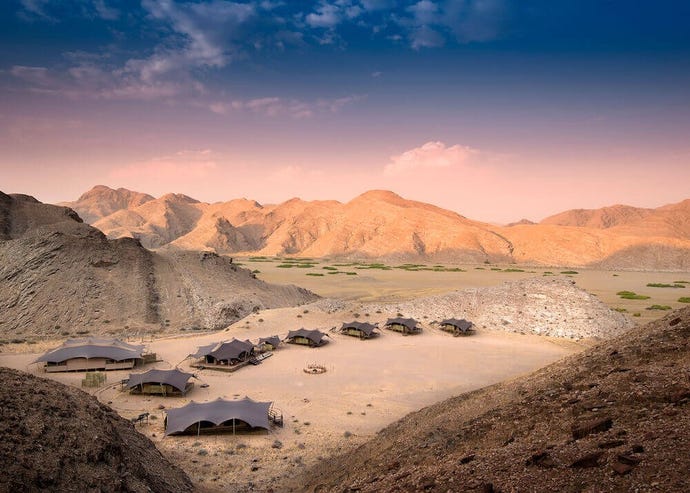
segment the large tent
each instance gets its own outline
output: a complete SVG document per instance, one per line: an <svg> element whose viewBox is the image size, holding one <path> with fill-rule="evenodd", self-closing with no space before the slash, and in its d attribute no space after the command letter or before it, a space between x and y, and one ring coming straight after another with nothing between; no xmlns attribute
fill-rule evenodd
<svg viewBox="0 0 690 493"><path fill-rule="evenodd" d="M197 358L203 357L208 364L231 364L246 360L254 353L254 345L249 341L242 341L234 339L231 341L211 344L206 346L198 347L197 352L189 356Z"/></svg>
<svg viewBox="0 0 690 493"><path fill-rule="evenodd" d="M363 339L368 339L379 334L375 331L378 329L378 326L366 322L362 322L352 321L354 322L344 323L340 329L342 333Z"/></svg>
<svg viewBox="0 0 690 493"><path fill-rule="evenodd" d="M414 334L418 333L422 331L421 327L418 326L418 322L412 318L391 318L385 323L385 327L395 331L401 332L405 335L410 334Z"/></svg>
<svg viewBox="0 0 690 493"><path fill-rule="evenodd" d="M130 374L126 387L132 391L147 394L178 395L185 395L194 384L188 380L194 375L175 369L171 370L150 370L146 372L137 374Z"/></svg>
<svg viewBox="0 0 690 493"><path fill-rule="evenodd" d="M202 430L225 430L241 428L248 426L250 429L261 428L268 430L270 428L269 411L273 402L258 402L246 397L244 399L232 401L219 398L214 401L206 403L191 402L183 407L168 410L165 422L165 434L168 435L187 432L198 433Z"/></svg>
<svg viewBox="0 0 690 493"><path fill-rule="evenodd" d="M313 347L321 346L329 342L326 338L328 335L316 329L312 330L302 328L294 331L289 331L286 340L287 343L306 345Z"/></svg>
<svg viewBox="0 0 690 493"><path fill-rule="evenodd" d="M49 372L105 369L103 370L132 368L137 363L143 361L144 346L128 344L117 339L99 338L80 338L67 340L61 346L46 353L33 362L45 362L45 369Z"/></svg>

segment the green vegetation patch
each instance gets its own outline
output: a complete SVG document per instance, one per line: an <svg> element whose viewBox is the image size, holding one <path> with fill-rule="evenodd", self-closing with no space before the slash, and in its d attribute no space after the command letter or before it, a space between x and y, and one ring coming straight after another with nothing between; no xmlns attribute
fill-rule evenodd
<svg viewBox="0 0 690 493"><path fill-rule="evenodd" d="M310 272L305 274L308 276L319 276L323 277L325 275L321 273L314 273Z"/></svg>
<svg viewBox="0 0 690 493"><path fill-rule="evenodd" d="M365 270L368 269L391 270L393 268L382 263L371 263L369 264L355 264L355 269Z"/></svg>
<svg viewBox="0 0 690 493"><path fill-rule="evenodd" d="M571 270L567 270L565 271L561 271L561 274L568 275L572 275L579 274L579 272L577 271Z"/></svg>
<svg viewBox="0 0 690 493"><path fill-rule="evenodd" d="M327 270L337 271L338 270L337 267L327 266L323 266L322 269Z"/></svg>
<svg viewBox="0 0 690 493"><path fill-rule="evenodd" d="M522 269L516 268L508 268L503 271L505 272L526 272Z"/></svg>
<svg viewBox="0 0 690 493"><path fill-rule="evenodd" d="M629 291L620 291L616 293L619 297L623 299L636 300L645 300L650 298L649 296L636 294L635 292Z"/></svg>
<svg viewBox="0 0 690 493"><path fill-rule="evenodd" d="M661 305L655 304L646 308L646 310L669 310L673 309L669 306L667 305Z"/></svg>
<svg viewBox="0 0 690 493"><path fill-rule="evenodd" d="M284 263L277 266L279 268L311 268L315 267L315 264L311 263Z"/></svg>
<svg viewBox="0 0 690 493"><path fill-rule="evenodd" d="M613 308L615 311L623 313L627 312L627 310L628 309L624 308L616 307L618 308Z"/></svg>
<svg viewBox="0 0 690 493"><path fill-rule="evenodd" d="M680 297L678 300L678 302L683 303L690 303L690 297Z"/></svg>
<svg viewBox="0 0 690 493"><path fill-rule="evenodd" d="M690 281L681 280L679 281L674 281L674 284L690 284Z"/></svg>
<svg viewBox="0 0 690 493"><path fill-rule="evenodd" d="M681 283L667 284L669 283L649 283L645 286L649 287L662 288L685 288L685 285Z"/></svg>
<svg viewBox="0 0 690 493"><path fill-rule="evenodd" d="M497 267L494 267L490 269L493 271L502 271L502 269Z"/></svg>

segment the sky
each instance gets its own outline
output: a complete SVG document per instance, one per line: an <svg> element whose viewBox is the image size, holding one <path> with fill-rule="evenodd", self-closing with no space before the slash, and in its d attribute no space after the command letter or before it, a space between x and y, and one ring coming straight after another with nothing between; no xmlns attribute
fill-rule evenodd
<svg viewBox="0 0 690 493"><path fill-rule="evenodd" d="M409 199L432 203L476 220L505 223L527 218L535 221L570 208L595 208L619 203L652 208L690 197L690 2L663 0L432 0L410 1L365 0L303 1L255 0L5 0L0 3L0 191L29 194L47 203L73 200L98 183L157 195L180 192L209 203L243 197L274 204L292 198L349 200L370 189L387 189Z"/></svg>

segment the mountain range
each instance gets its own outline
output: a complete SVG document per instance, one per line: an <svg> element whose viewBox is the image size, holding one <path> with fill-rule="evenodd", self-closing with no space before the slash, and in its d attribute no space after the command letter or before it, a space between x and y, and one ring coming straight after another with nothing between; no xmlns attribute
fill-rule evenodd
<svg viewBox="0 0 690 493"><path fill-rule="evenodd" d="M293 255L297 256L479 263L483 262L653 270L690 270L690 200L653 209L620 205L590 210L581 209L566 211L535 223L524 220L505 227L469 219L457 213L424 203L405 199L389 191L375 190L366 192L346 203L335 201L306 201L296 198L274 205L263 205L253 200L239 199L215 203L205 203L181 194L169 194L156 198L143 193L97 186L75 201L59 204L71 208L110 238L134 237L140 240L143 246L153 249L207 250L244 255Z"/></svg>

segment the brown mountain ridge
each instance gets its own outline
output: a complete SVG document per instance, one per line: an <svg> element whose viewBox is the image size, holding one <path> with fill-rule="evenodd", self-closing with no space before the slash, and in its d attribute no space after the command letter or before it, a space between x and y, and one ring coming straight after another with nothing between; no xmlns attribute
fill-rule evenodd
<svg viewBox="0 0 690 493"><path fill-rule="evenodd" d="M92 223L111 238L136 237L148 248L171 248L187 250L213 249L218 252L245 255L289 255L322 257L436 261L466 263L489 262L659 270L690 270L690 200L653 209L616 206L595 210L566 211L534 225L524 220L509 226L497 226L469 219L459 214L432 205L405 199L389 191L374 190L365 193L346 203L334 201L305 201L296 198L277 205L262 205L252 200L240 199L210 204L197 201L183 195L169 194L142 204L124 207ZM81 200L70 205L78 212L86 207L93 212L93 199L104 186L86 194L89 199L84 205ZM112 192L106 191L103 200L113 207Z"/></svg>
<svg viewBox="0 0 690 493"><path fill-rule="evenodd" d="M223 328L253 311L269 307L293 306L315 300L317 296L306 290L293 286L272 285L255 278L250 271L233 264L232 260L209 252L204 253L180 251L151 252L131 237L110 240L99 230L82 222L75 212L69 208L45 204L25 195L8 195L0 193L0 334L16 336L48 335L53 337L80 334L111 333L123 336L144 332Z"/></svg>

